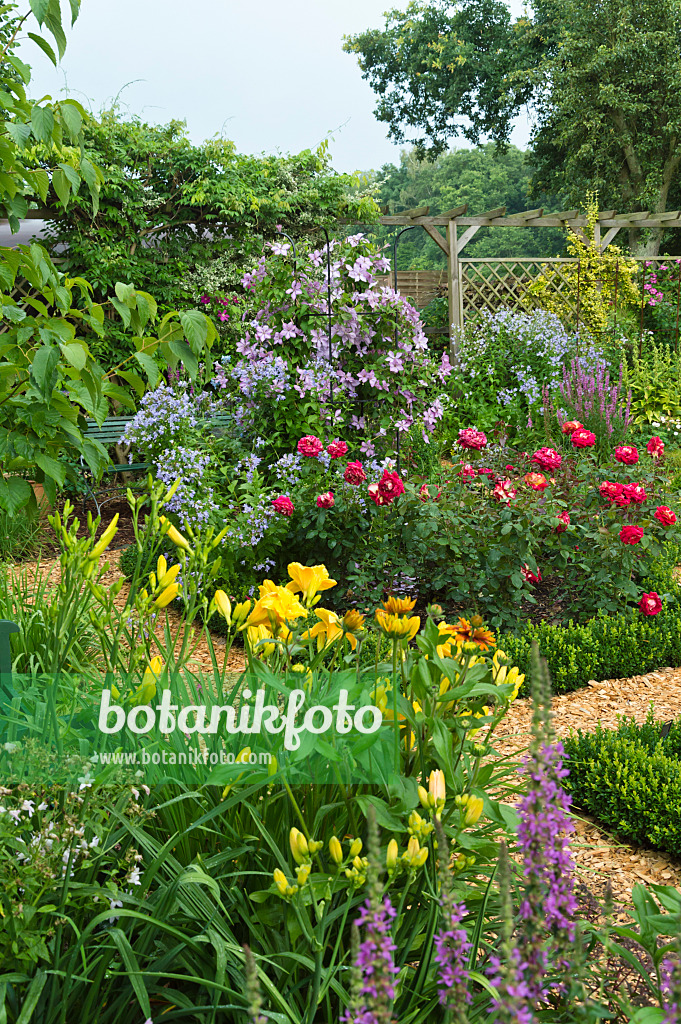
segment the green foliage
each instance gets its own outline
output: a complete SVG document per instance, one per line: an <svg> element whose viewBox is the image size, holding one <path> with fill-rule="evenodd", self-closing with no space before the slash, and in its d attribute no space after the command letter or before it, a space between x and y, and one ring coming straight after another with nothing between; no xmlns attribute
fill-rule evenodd
<svg viewBox="0 0 681 1024"><path fill-rule="evenodd" d="M391 214L404 209L430 205L430 214L438 214L467 203L469 216L505 206L508 214L521 212L538 203L528 197L532 172L531 156L512 146L500 154L491 143L475 149L455 149L432 160L419 160L415 151L402 153L399 167L388 163L376 174L377 200L382 207L387 205ZM505 228L481 228L467 244L462 254L463 258L561 255L565 242L559 229L509 227ZM434 240L421 228L402 235L397 246L397 269L446 269L446 257ZM395 229L383 225L373 231L380 240L389 240ZM560 204L557 199L546 197L539 200L546 208L555 208Z"/></svg>
<svg viewBox="0 0 681 1024"><path fill-rule="evenodd" d="M637 344L633 346L630 357L625 364L623 380L624 389L632 394L631 412L633 420L640 424L651 424L668 420L677 421L681 416L681 355L663 343L658 344L650 335L646 333L640 357Z"/></svg>
<svg viewBox="0 0 681 1024"><path fill-rule="evenodd" d="M331 171L325 146L293 156L254 156L238 154L230 141L216 137L197 146L189 141L185 124L174 120L163 126L149 125L138 119L123 120L115 108L84 126L86 145L105 175L95 216L87 215L79 196L65 209L57 203L59 216L49 223L49 247L60 255L67 273L84 276L91 282L96 298L106 296L117 280L135 281L154 294L162 310L197 306L201 294L219 295L242 294L239 277L262 248L263 239L275 236L277 223L296 237L349 213L370 222L378 211L370 197L352 195L356 178ZM104 364L116 361L116 351L130 343L120 330L112 330L96 347Z"/></svg>
<svg viewBox="0 0 681 1024"><path fill-rule="evenodd" d="M13 516L0 509L0 561L4 560L15 563L32 558L39 552L44 533L44 525L40 510L33 502L23 509L22 516Z"/></svg>
<svg viewBox="0 0 681 1024"><path fill-rule="evenodd" d="M652 707L646 722L640 726L632 719L622 719L617 730L603 729L598 722L595 733L584 733L579 730L564 741L569 760L570 774L565 784L572 794L575 804L594 816L599 823L631 842L659 849L678 857L681 853L681 722L676 721L667 726L655 720Z"/></svg>
<svg viewBox="0 0 681 1024"><path fill-rule="evenodd" d="M593 193L588 193L586 203L587 224L584 231L585 239L568 230L567 235L568 256L580 263L560 266L560 272L549 265L526 292L542 308L555 313L566 326L583 334L589 334L603 344L611 333L615 315L622 330L623 321L631 320L640 303L640 290L635 280L638 270L637 262L624 256L618 246L610 245L602 252L594 240L594 230L598 220L598 202ZM564 278L569 282L568 301L564 291L558 287Z"/></svg>
<svg viewBox="0 0 681 1024"><path fill-rule="evenodd" d="M415 143L420 156L427 152L435 156L447 146L451 138L461 135L475 144L484 133L503 146L508 143L515 111L525 97L525 89L512 85L511 76L514 69L513 32L508 6L500 0L472 0L455 8L446 0L411 0L405 11L387 11L385 30L369 30L345 39L345 52L358 54L362 74L380 98L375 113L377 119L389 125L388 136L397 142L405 141L405 125L418 133L408 140Z"/></svg>

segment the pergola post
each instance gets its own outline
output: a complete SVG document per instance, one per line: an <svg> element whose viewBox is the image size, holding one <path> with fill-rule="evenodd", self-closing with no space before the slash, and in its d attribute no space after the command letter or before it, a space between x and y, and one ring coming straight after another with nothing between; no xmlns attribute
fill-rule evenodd
<svg viewBox="0 0 681 1024"><path fill-rule="evenodd" d="M457 222L453 219L447 222L448 262L448 286L450 354L452 361L456 361L458 355L459 341L455 330L463 326L463 307L459 258L458 252Z"/></svg>

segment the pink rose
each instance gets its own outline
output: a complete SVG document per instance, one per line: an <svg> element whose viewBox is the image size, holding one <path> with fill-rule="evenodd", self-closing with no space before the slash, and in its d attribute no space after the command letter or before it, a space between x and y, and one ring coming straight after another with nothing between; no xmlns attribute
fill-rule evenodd
<svg viewBox="0 0 681 1024"><path fill-rule="evenodd" d="M478 468L477 472L479 476L485 476L492 477L495 475L494 470L487 468Z"/></svg>
<svg viewBox="0 0 681 1024"><path fill-rule="evenodd" d="M640 484L632 483L623 485L622 490L623 494L630 498L634 502L638 504L643 503L647 498L644 486Z"/></svg>
<svg viewBox="0 0 681 1024"><path fill-rule="evenodd" d="M599 485L599 492L602 497L610 501L614 501L617 496L622 494L624 485L614 482L605 481Z"/></svg>
<svg viewBox="0 0 681 1024"><path fill-rule="evenodd" d="M318 438L311 435L306 435L299 440L297 447L298 452L302 455L308 457L317 457L323 448L323 442Z"/></svg>
<svg viewBox="0 0 681 1024"><path fill-rule="evenodd" d="M373 483L368 486L367 490L370 497L377 506L383 506L391 503L379 492L379 487L378 483Z"/></svg>
<svg viewBox="0 0 681 1024"><path fill-rule="evenodd" d="M639 460L639 453L637 447L630 445L625 445L623 446L618 446L614 451L614 456L617 461L627 465L635 465Z"/></svg>
<svg viewBox="0 0 681 1024"><path fill-rule="evenodd" d="M544 470L551 471L559 468L562 462L562 456L554 449L547 447L542 447L533 454L532 461L538 465Z"/></svg>
<svg viewBox="0 0 681 1024"><path fill-rule="evenodd" d="M594 433L583 427L573 431L571 438L573 446L577 448L583 448L592 447L596 442L596 437Z"/></svg>
<svg viewBox="0 0 681 1024"><path fill-rule="evenodd" d="M466 480L470 479L474 479L477 475L477 471L470 463L466 463L462 465L462 467L457 473L457 475L462 476Z"/></svg>
<svg viewBox="0 0 681 1024"><path fill-rule="evenodd" d="M467 449L480 450L485 447L487 443L487 439L484 433L473 428L467 428L459 430L458 437L458 443L462 448Z"/></svg>
<svg viewBox="0 0 681 1024"><path fill-rule="evenodd" d="M508 505L516 496L517 492L510 479L503 479L497 481L492 491L492 496L497 500Z"/></svg>
<svg viewBox="0 0 681 1024"><path fill-rule="evenodd" d="M676 523L677 518L674 512L668 506L658 506L653 516L663 525L670 526Z"/></svg>
<svg viewBox="0 0 681 1024"><path fill-rule="evenodd" d="M525 483L533 489L541 491L548 486L548 481L544 475L536 472L529 472L524 476Z"/></svg>
<svg viewBox="0 0 681 1024"><path fill-rule="evenodd" d="M396 498L404 492L404 485L399 475L395 472L389 472L385 469L382 477L378 483L378 488L379 492L388 503L392 503Z"/></svg>
<svg viewBox="0 0 681 1024"><path fill-rule="evenodd" d="M344 441L336 439L329 444L326 450L333 460L344 456L348 450L348 446Z"/></svg>
<svg viewBox="0 0 681 1024"><path fill-rule="evenodd" d="M560 521L560 525L557 526L555 532L559 534L566 531L571 522L569 513L567 511L563 511L557 517Z"/></svg>
<svg viewBox="0 0 681 1024"><path fill-rule="evenodd" d="M644 593L639 602L639 608L642 613L647 616L657 615L662 610L662 602L657 592L651 592L649 593Z"/></svg>
<svg viewBox="0 0 681 1024"><path fill-rule="evenodd" d="M634 545L639 543L643 536L644 532L643 528L630 525L624 525L620 531L619 536L623 544Z"/></svg>
<svg viewBox="0 0 681 1024"><path fill-rule="evenodd" d="M578 430L583 429L582 424L578 421L568 421L563 424L561 429L563 434L571 434Z"/></svg>
<svg viewBox="0 0 681 1024"><path fill-rule="evenodd" d="M335 502L333 493L329 491L316 496L316 506L321 509L329 509L334 507Z"/></svg>
<svg viewBox="0 0 681 1024"><path fill-rule="evenodd" d="M288 496L280 496L272 501L272 506L277 512L290 517L295 509L291 500Z"/></svg>
<svg viewBox="0 0 681 1024"><path fill-rule="evenodd" d="M364 471L361 461L356 461L348 463L348 464L344 473L344 480L352 485L357 486L364 482L366 479L366 474Z"/></svg>
<svg viewBox="0 0 681 1024"><path fill-rule="evenodd" d="M653 459L657 460L663 455L665 446L659 436L654 436L649 441L646 446L647 451Z"/></svg>

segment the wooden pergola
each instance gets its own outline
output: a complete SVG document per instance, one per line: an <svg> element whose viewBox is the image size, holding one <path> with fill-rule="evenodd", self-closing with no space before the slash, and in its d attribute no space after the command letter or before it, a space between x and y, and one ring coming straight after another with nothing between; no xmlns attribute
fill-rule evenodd
<svg viewBox="0 0 681 1024"><path fill-rule="evenodd" d="M410 227L421 226L447 256L450 340L453 328L463 325L463 301L459 257L463 249L481 227L557 227L569 229L586 243L587 239L583 229L588 225L586 215L576 209L545 213L542 208L514 214L506 215L506 206L473 216L467 216L467 204L433 216L429 216L430 206L425 206L378 218L380 224L397 227ZM594 230L594 241L601 252L611 243L622 228L640 228L681 227L681 210L657 214L646 211L617 215L615 210L600 211ZM446 228L444 235L438 228ZM459 234L459 228L464 228L463 234Z"/></svg>

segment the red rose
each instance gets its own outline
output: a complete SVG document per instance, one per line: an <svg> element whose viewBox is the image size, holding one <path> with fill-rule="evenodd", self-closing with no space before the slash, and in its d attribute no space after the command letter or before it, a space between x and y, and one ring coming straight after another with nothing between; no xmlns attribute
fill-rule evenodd
<svg viewBox="0 0 681 1024"><path fill-rule="evenodd" d="M487 468L478 468L477 472L479 476L485 476L494 477L494 470Z"/></svg>
<svg viewBox="0 0 681 1024"><path fill-rule="evenodd" d="M639 602L639 608L642 613L647 616L657 615L662 610L662 602L657 592L651 592L649 593L644 593Z"/></svg>
<svg viewBox="0 0 681 1024"><path fill-rule="evenodd" d="M554 449L547 447L542 447L533 454L532 461L538 465L543 469L548 471L556 469L560 467L562 460L562 456Z"/></svg>
<svg viewBox="0 0 681 1024"><path fill-rule="evenodd" d="M663 525L668 526L673 525L678 520L675 514L668 506L658 506L653 516Z"/></svg>
<svg viewBox="0 0 681 1024"><path fill-rule="evenodd" d="M334 507L335 502L333 493L330 491L317 495L316 504L318 508L325 509L329 509Z"/></svg>
<svg viewBox="0 0 681 1024"><path fill-rule="evenodd" d="M582 429L582 424L578 421L568 421L563 424L561 429L563 434L572 434L577 430Z"/></svg>
<svg viewBox="0 0 681 1024"><path fill-rule="evenodd" d="M647 498L644 485L632 483L623 485L622 490L623 494L628 497L634 502L638 504L643 503Z"/></svg>
<svg viewBox="0 0 681 1024"><path fill-rule="evenodd" d="M521 569L521 573L524 579L529 582L534 583L541 582L542 579L540 570L538 569L536 574L531 571L527 565L524 565Z"/></svg>
<svg viewBox="0 0 681 1024"><path fill-rule="evenodd" d="M571 438L574 447L579 448L583 448L592 447L596 442L596 438L595 434L585 428L581 427L573 432Z"/></svg>
<svg viewBox="0 0 681 1024"><path fill-rule="evenodd" d="M614 501L617 496L622 494L624 485L614 482L605 481L599 485L599 492L602 497L610 501Z"/></svg>
<svg viewBox="0 0 681 1024"><path fill-rule="evenodd" d="M615 459L620 462L627 465L635 465L639 460L639 453L637 447L630 445L626 445L615 448L614 455Z"/></svg>
<svg viewBox="0 0 681 1024"><path fill-rule="evenodd" d="M421 501L425 502L431 499L435 501L438 501L441 494L441 488L437 488L437 491L435 495L431 495L429 489L429 485L426 483L424 483L419 490L419 496Z"/></svg>
<svg viewBox="0 0 681 1024"><path fill-rule="evenodd" d="M306 435L299 440L297 447L298 452L302 455L308 457L317 457L323 448L323 442L318 438L311 435Z"/></svg>
<svg viewBox="0 0 681 1024"><path fill-rule="evenodd" d="M628 507L631 503L631 498L628 494L622 493L613 498L613 504L614 504L622 508Z"/></svg>
<svg viewBox="0 0 681 1024"><path fill-rule="evenodd" d="M458 443L462 448L467 449L481 450L487 443L487 439L484 433L473 428L468 428L459 430L458 437Z"/></svg>
<svg viewBox="0 0 681 1024"><path fill-rule="evenodd" d="M379 491L379 487L378 483L371 483L367 488L369 496L377 506L382 506L390 503Z"/></svg>
<svg viewBox="0 0 681 1024"><path fill-rule="evenodd" d="M477 471L470 463L462 464L462 468L458 471L457 475L462 476L466 479L474 479L477 475Z"/></svg>
<svg viewBox="0 0 681 1024"><path fill-rule="evenodd" d="M524 478L527 485L536 490L543 490L548 486L548 482L542 474L535 472L528 472Z"/></svg>
<svg viewBox="0 0 681 1024"><path fill-rule="evenodd" d="M508 505L516 496L517 492L510 479L503 479L497 481L492 491L492 496L497 500Z"/></svg>
<svg viewBox="0 0 681 1024"><path fill-rule="evenodd" d="M348 463L348 464L344 473L344 480L350 484L357 486L366 480L366 476L361 461L356 461Z"/></svg>
<svg viewBox="0 0 681 1024"><path fill-rule="evenodd" d="M326 450L333 460L339 458L346 454L348 450L348 446L344 441L336 439L329 444Z"/></svg>
<svg viewBox="0 0 681 1024"><path fill-rule="evenodd" d="M560 534L561 533L566 531L571 522L569 513L567 511L563 511L557 517L560 521L560 525L556 527L556 533Z"/></svg>
<svg viewBox="0 0 681 1024"><path fill-rule="evenodd" d="M294 510L293 504L291 500L288 496L280 496L272 501L272 505L275 510L280 513L287 516L291 516Z"/></svg>
<svg viewBox="0 0 681 1024"><path fill-rule="evenodd" d="M646 446L647 451L653 459L658 459L663 455L665 446L659 436L654 436L649 441Z"/></svg>
<svg viewBox="0 0 681 1024"><path fill-rule="evenodd" d="M404 492L404 486L402 480L396 472L390 472L384 470L383 475L378 484L378 491L387 502L391 503L400 495Z"/></svg>
<svg viewBox="0 0 681 1024"><path fill-rule="evenodd" d="M643 536L644 532L643 528L630 525L626 525L621 528L619 535L622 543L630 545L638 544Z"/></svg>

